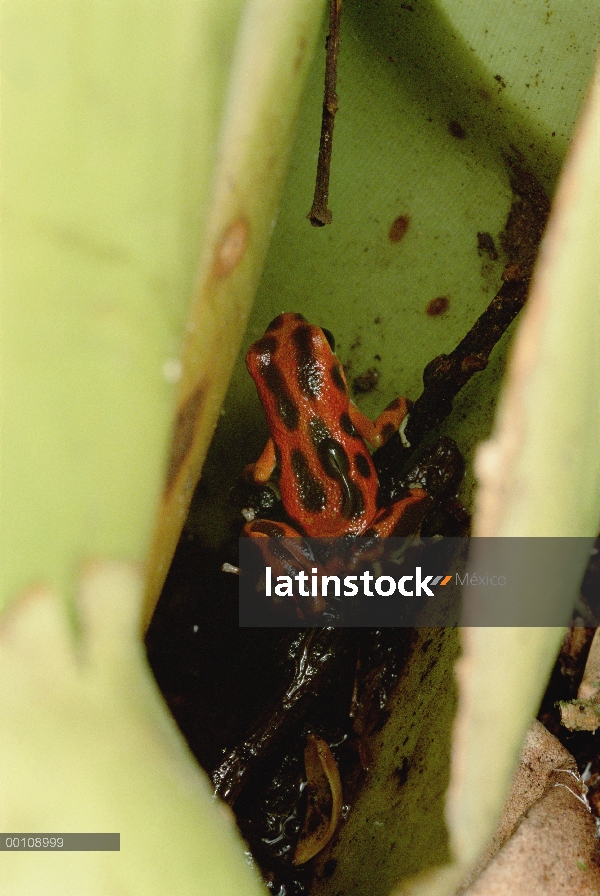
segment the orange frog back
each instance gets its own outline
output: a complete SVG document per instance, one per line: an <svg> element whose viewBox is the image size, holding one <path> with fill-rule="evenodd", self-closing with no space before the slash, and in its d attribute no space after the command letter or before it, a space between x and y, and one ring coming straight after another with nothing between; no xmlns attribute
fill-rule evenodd
<svg viewBox="0 0 600 896"><path fill-rule="evenodd" d="M248 369L256 384L269 426L272 442L270 450L271 462L264 465L264 475L256 478L268 479L275 465L279 470L279 487L286 512L302 534L314 537L336 537L348 534L362 535L377 515L378 481L373 463L364 441L351 420L349 392L343 370L324 331L308 323L301 314L283 313L273 320L262 337L250 347L246 359Z"/></svg>

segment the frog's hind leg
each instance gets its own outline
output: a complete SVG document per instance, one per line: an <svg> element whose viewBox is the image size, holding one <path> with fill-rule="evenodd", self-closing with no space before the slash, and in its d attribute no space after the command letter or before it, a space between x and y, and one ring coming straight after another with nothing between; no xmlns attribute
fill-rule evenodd
<svg viewBox="0 0 600 896"><path fill-rule="evenodd" d="M380 510L371 527L365 534L377 534L380 538L393 537L405 537L416 532L432 505L432 499L424 489L416 488L409 490L406 496L393 504Z"/></svg>
<svg viewBox="0 0 600 896"><path fill-rule="evenodd" d="M272 575L277 582L281 576L287 577L291 583L292 579L298 575L299 571L309 570L323 572L322 568L315 559L310 545L304 540L298 531L288 524L264 519L259 519L248 523L244 527L242 535L256 539L256 545L262 554L265 566L270 568ZM291 595L298 618L303 620L321 616L326 608L326 600L322 595L314 594L314 586L312 593L302 591L299 597ZM306 575L306 581L310 576Z"/></svg>

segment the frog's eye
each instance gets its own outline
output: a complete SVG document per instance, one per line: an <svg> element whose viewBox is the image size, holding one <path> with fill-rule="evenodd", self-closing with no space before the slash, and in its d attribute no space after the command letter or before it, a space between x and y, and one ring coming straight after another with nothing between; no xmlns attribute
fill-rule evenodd
<svg viewBox="0 0 600 896"><path fill-rule="evenodd" d="M330 347L333 353L335 351L335 339L332 333L327 328L322 328L322 331L325 336Z"/></svg>
<svg viewBox="0 0 600 896"><path fill-rule="evenodd" d="M272 320L266 328L266 332L268 332L280 329L283 325L285 321L285 314L280 314Z"/></svg>

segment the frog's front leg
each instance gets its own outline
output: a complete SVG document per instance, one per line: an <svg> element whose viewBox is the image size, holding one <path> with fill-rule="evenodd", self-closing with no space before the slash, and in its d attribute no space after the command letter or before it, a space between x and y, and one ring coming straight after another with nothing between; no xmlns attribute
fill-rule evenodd
<svg viewBox="0 0 600 896"><path fill-rule="evenodd" d="M242 536L265 538L302 538L302 534L288 524L281 522L277 522L266 519L257 519L250 522L246 523L242 531Z"/></svg>
<svg viewBox="0 0 600 896"><path fill-rule="evenodd" d="M404 430L408 421L409 403L405 397L397 397L391 401L374 422L365 415L350 401L349 415L353 424L361 436L376 449L380 447L398 430L403 446L410 447L404 434Z"/></svg>
<svg viewBox="0 0 600 896"><path fill-rule="evenodd" d="M253 464L248 465L245 470L245 474L249 476L257 483L264 484L268 482L276 466L276 454L273 439L269 438L258 460Z"/></svg>
<svg viewBox="0 0 600 896"><path fill-rule="evenodd" d="M309 547L299 532L288 524L264 519L258 519L248 523L243 528L242 535L257 538L257 545L261 552L266 566L271 567L273 577L286 576L293 578L302 570L317 568L318 572L322 572L320 565L316 562ZM310 619L321 615L326 608L326 602L324 597L310 593L301 597L296 603L296 613L300 619ZM280 545L272 542L265 543L263 539L286 539Z"/></svg>

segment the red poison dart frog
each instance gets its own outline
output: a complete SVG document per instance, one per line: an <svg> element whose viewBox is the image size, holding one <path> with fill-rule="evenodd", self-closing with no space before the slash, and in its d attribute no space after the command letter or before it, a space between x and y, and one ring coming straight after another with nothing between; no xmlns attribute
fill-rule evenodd
<svg viewBox="0 0 600 896"><path fill-rule="evenodd" d="M376 449L407 421L407 399L395 398L373 423L351 401L343 369L333 350L333 340L329 333L311 324L299 313L282 313L270 323L264 336L250 347L245 361L255 382L268 422L270 436L262 455L248 470L257 483L266 483L277 469L279 490L290 524L261 519L246 523L243 534L255 537L283 537L404 536L414 532L429 506L429 496L422 488L409 489L406 496L387 507L379 508L377 504L378 482L376 471L366 443ZM321 604L313 613L322 612Z"/></svg>

